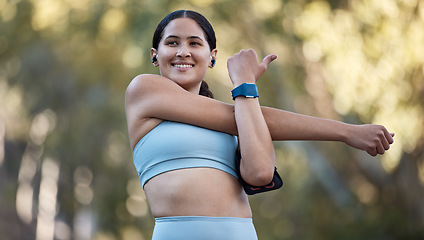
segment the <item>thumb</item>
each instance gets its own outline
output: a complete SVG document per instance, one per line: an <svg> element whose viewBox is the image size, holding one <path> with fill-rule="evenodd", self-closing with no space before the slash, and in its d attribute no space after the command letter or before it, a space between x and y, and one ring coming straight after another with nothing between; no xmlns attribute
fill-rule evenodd
<svg viewBox="0 0 424 240"><path fill-rule="evenodd" d="M277 58L277 55L275 54L269 54L271 55L267 55L262 61L260 65L264 66L266 69L268 65Z"/></svg>

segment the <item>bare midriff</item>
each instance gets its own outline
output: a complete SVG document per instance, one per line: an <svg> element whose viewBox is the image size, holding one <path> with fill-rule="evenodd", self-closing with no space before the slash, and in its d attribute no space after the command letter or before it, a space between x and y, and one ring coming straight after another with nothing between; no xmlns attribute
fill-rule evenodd
<svg viewBox="0 0 424 240"><path fill-rule="evenodd" d="M175 170L163 173L151 179L145 184L144 188L150 207L153 217L184 216L201 216L224 217L231 217L248 218L252 217L251 211L247 197L238 180L233 176L220 170L211 168L189 168L187 169Z"/></svg>

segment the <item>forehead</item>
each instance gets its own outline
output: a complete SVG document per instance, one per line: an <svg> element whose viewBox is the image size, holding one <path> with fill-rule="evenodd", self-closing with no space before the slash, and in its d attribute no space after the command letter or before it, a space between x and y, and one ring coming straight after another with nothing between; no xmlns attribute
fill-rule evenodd
<svg viewBox="0 0 424 240"><path fill-rule="evenodd" d="M195 36L199 37L205 40L205 34L203 30L198 24L197 22L190 18L178 18L173 20L168 24L164 30L163 35L163 39L170 35L174 35L183 38L194 36Z"/></svg>

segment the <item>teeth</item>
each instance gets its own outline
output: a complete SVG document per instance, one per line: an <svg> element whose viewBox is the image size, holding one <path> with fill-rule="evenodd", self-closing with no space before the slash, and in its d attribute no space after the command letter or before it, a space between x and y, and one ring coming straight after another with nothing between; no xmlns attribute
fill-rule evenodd
<svg viewBox="0 0 424 240"><path fill-rule="evenodd" d="M190 68L193 66L191 65L181 64L178 64L174 65L175 67L182 68Z"/></svg>

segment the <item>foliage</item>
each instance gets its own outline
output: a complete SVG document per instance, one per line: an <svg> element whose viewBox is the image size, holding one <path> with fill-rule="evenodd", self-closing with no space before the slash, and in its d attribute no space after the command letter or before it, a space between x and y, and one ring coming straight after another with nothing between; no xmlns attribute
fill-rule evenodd
<svg viewBox="0 0 424 240"><path fill-rule="evenodd" d="M158 22L169 12L178 9L191 9L199 11L211 20L217 34L219 51L217 66L209 72L206 79L219 100L230 102L230 84L224 60L243 48L254 48L260 57L273 52L279 56L259 83L262 104L316 116L358 124L373 122L387 126L390 131L396 132L395 143L387 154L380 158L373 158L338 143L277 142L277 166L286 183L283 189L276 192L250 197L259 239L424 239L424 67L424 0L335 0L323 1L291 0L192 0L188 1L150 0L0 0L0 217L0 231L5 239L149 239L154 223L132 162L125 121L124 94L129 81L138 74L158 72L150 63L151 37Z"/></svg>

